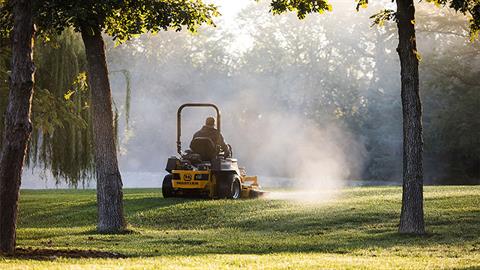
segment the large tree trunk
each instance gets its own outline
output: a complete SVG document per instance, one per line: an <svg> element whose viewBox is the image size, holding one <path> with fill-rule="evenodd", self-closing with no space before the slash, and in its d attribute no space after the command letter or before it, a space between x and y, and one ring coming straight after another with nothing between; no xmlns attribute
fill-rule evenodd
<svg viewBox="0 0 480 270"><path fill-rule="evenodd" d="M34 74L35 69L32 56L33 40L34 30L32 18L32 5L31 0L15 0L13 10L14 24L12 36L12 71L10 81L10 88L7 108L5 116L5 128L3 140L3 146L0 157L0 252L9 254L14 253L16 241L16 226L19 191L24 160L28 142L32 130L32 126L30 120L31 104L33 92Z"/></svg>
<svg viewBox="0 0 480 270"><path fill-rule="evenodd" d="M402 205L399 229L399 233L420 234L425 234L423 206L423 177L422 154L423 150L422 127L422 110L419 92L419 86L418 55L416 46L415 27L415 9L413 0L397 0L397 23L399 35L399 44L397 50L401 64L401 94L403 113L403 188Z"/></svg>
<svg viewBox="0 0 480 270"><path fill-rule="evenodd" d="M97 183L98 231L105 233L115 233L125 231L125 222L123 214L123 204L122 181L118 166L114 129L112 106L112 100L105 54L105 48L100 29L82 28L82 37L85 47L87 59L88 81L92 94L92 116L95 150L95 164Z"/></svg>

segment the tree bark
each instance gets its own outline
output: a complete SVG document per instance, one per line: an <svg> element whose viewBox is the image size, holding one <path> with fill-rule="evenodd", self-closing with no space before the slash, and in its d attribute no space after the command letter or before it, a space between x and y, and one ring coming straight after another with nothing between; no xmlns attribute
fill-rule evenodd
<svg viewBox="0 0 480 270"><path fill-rule="evenodd" d="M18 205L19 191L23 166L28 142L32 129L32 125L30 119L32 97L33 93L34 73L35 69L33 61L33 43L34 29L32 17L32 4L31 0L17 0L13 2L13 13L14 23L12 35L12 71L10 79L10 86L7 109L5 115L5 127L3 141L3 146L0 157L0 253L14 254L16 241L16 225Z"/></svg>
<svg viewBox="0 0 480 270"><path fill-rule="evenodd" d="M111 90L109 83L105 52L105 47L101 32L99 28L85 27L81 29L82 37L85 47L87 59L88 82L92 93L92 115L94 144L95 146L94 155L97 183L98 231L104 233L116 233L124 231L126 226L123 213L123 204L122 181L118 166L113 119Z"/></svg>
<svg viewBox="0 0 480 270"><path fill-rule="evenodd" d="M399 231L400 233L417 234L425 234L423 206L423 163L422 113L422 109L419 91L419 83L418 56L416 44L415 29L415 9L413 0L397 0L397 24L399 36L399 44L397 50L401 64L401 94L403 114L403 187L402 204Z"/></svg>

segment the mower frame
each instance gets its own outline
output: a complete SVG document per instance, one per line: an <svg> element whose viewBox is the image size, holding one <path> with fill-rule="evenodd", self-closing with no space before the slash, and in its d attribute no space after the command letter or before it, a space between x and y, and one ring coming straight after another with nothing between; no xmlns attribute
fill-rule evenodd
<svg viewBox="0 0 480 270"><path fill-rule="evenodd" d="M215 104L209 103L185 103L178 108L177 113L177 153L181 155L182 155L181 148L181 114L183 109L187 107L211 107L215 109L217 116L217 121L216 119L217 125L217 129L220 133L221 129L221 113L219 109Z"/></svg>

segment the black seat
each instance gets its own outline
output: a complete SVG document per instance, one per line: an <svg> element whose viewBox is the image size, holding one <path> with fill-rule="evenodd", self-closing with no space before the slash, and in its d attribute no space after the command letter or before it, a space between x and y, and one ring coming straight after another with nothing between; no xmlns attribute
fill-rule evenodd
<svg viewBox="0 0 480 270"><path fill-rule="evenodd" d="M202 160L205 161L210 161L216 157L217 155L217 150L215 144L210 138L206 137L197 137L192 140L192 141L190 145L191 150L195 153L199 154Z"/></svg>

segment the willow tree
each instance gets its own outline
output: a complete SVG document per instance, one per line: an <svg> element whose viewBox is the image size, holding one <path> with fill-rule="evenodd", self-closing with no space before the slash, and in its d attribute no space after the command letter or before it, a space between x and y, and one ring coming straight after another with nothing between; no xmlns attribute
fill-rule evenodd
<svg viewBox="0 0 480 270"><path fill-rule="evenodd" d="M50 171L57 182L64 181L72 186L77 186L79 182L89 179L93 172L93 153L91 129L90 94L86 81L86 65L85 52L80 36L71 29L67 29L60 35L50 37L48 41L37 38L34 50L34 59L37 68L36 73L35 93L33 97L32 114L33 131L27 158L27 165L32 168L36 167Z"/></svg>
<svg viewBox="0 0 480 270"><path fill-rule="evenodd" d="M34 43L34 61L36 66L34 91L31 116L33 128L26 158L26 166L30 168L50 172L57 184L63 182L73 187L78 187L79 184L83 185L94 176L93 148L92 143L93 137L90 105L91 99L86 77L86 62L85 51L80 34L68 28L59 35L48 36L48 40L38 36ZM11 68L10 62L11 58L10 42L8 38L0 36L0 113L0 138L3 131L3 113L6 109L8 90L8 75ZM128 70L110 71L110 74L119 73L125 77L126 92L125 105L125 119L128 125L130 96L131 92L130 77ZM116 109L115 120L120 119ZM118 127L117 120L114 127Z"/></svg>
<svg viewBox="0 0 480 270"><path fill-rule="evenodd" d="M85 51L79 34L75 33L69 28L60 35L50 36L48 41L40 37L35 38L33 58L36 66L34 90L31 113L32 132L25 161L25 166L51 172L57 183L64 182L75 187L87 180L93 175L93 154L90 109L90 93L86 82L85 63ZM3 132L4 114L7 106L8 86L8 79L11 68L11 49L10 38L1 36L0 57L0 136Z"/></svg>
<svg viewBox="0 0 480 270"><path fill-rule="evenodd" d="M422 105L419 90L419 75L418 66L420 57L416 47L415 24L415 9L413 0L396 0L397 10L385 10L373 16L376 23L392 19L396 20L399 41L397 49L401 65L401 94L403 118L403 187L402 204L399 229L399 233L418 234L425 234L423 203L423 146L422 123ZM303 19L309 13L322 13L332 8L326 0L271 0L271 11L275 14L291 11L296 12L299 19ZM471 33L472 38L478 36L480 25L480 1L476 0L428 0L439 5L447 5L457 11L461 12L469 17ZM369 0L357 0L357 8L367 6Z"/></svg>

